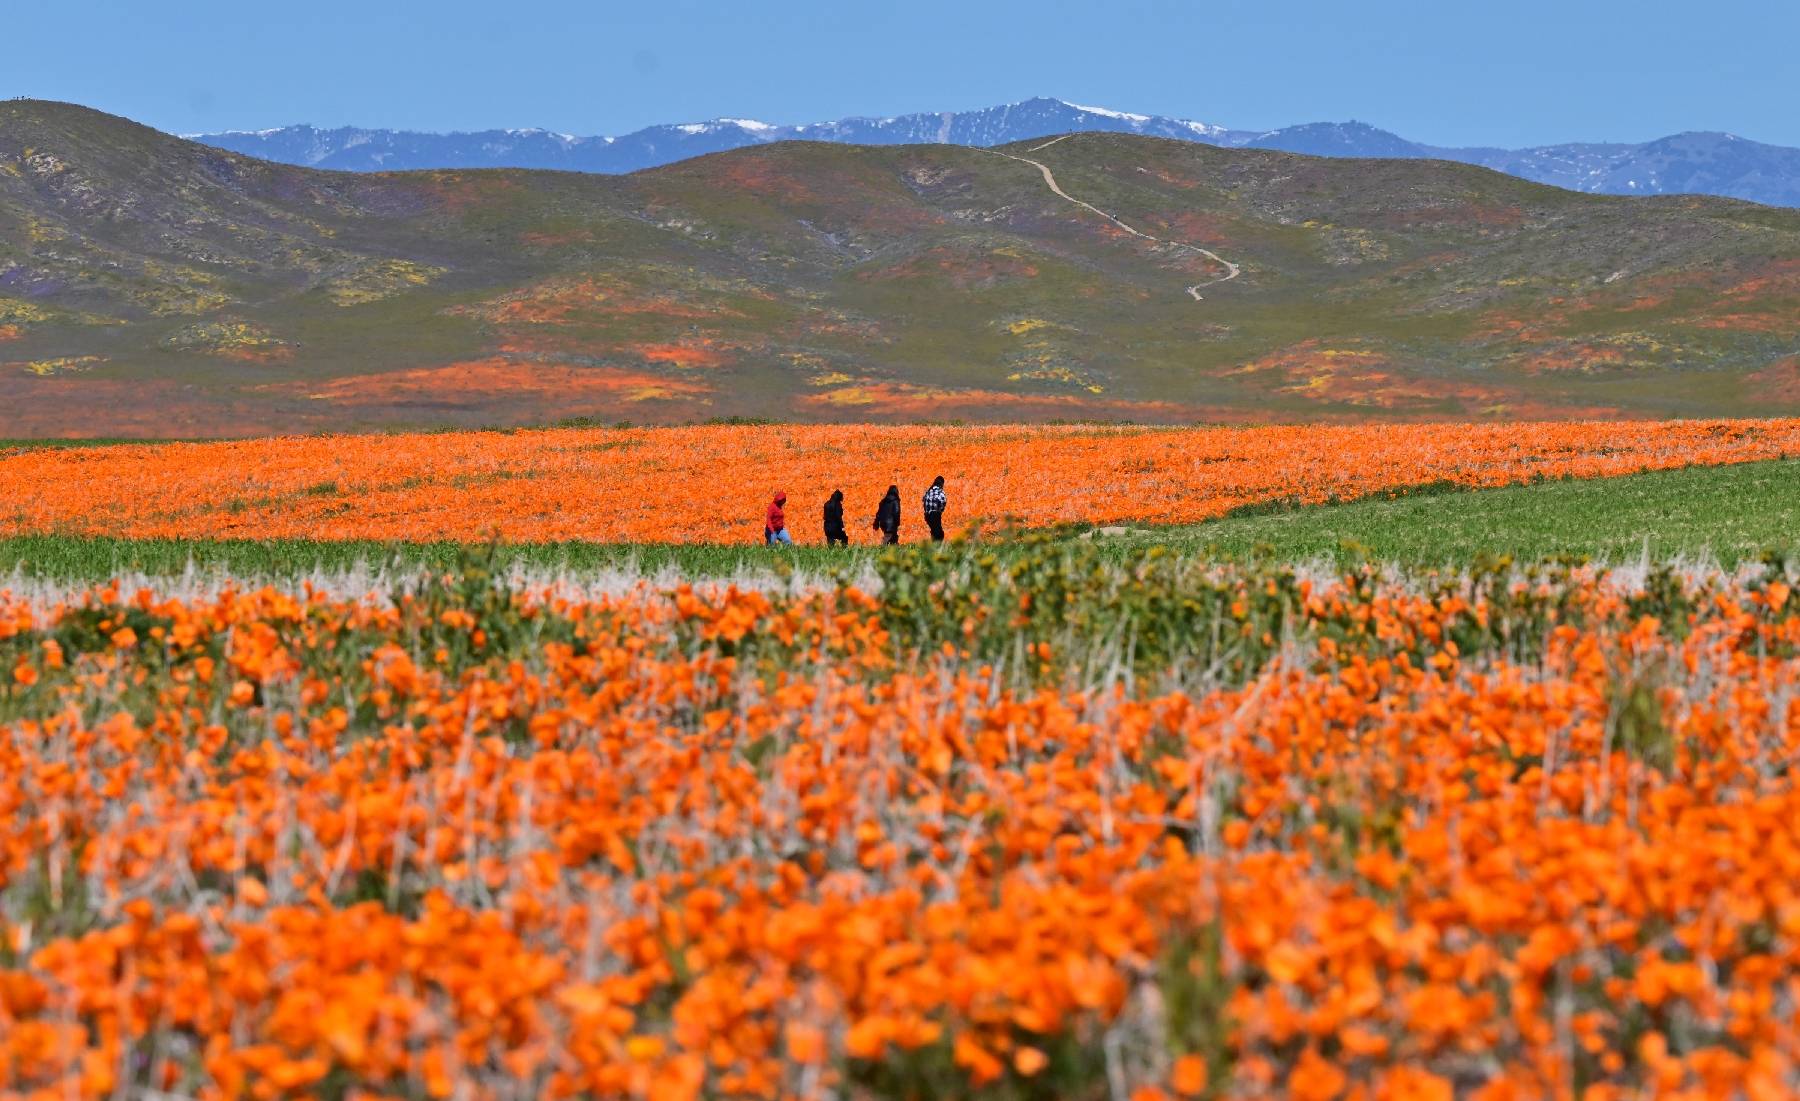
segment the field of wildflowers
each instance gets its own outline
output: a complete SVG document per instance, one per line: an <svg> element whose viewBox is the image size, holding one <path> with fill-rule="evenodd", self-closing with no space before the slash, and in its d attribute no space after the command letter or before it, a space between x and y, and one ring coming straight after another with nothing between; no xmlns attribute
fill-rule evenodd
<svg viewBox="0 0 1800 1101"><path fill-rule="evenodd" d="M1732 572L1489 561L1456 573L1212 564L1150 548L1111 558L1083 542L1043 539L999 557L979 545L884 555L867 582L768 590L654 585L607 597L507 586L481 558L364 594L299 590L21 592L0 599L0 1088L5 1097L804 1098L1291 1098L1788 1097L1800 1088L1800 721L1789 704L1800 676L1799 565L1773 557Z"/></svg>
<svg viewBox="0 0 1800 1101"><path fill-rule="evenodd" d="M917 497L938 473L949 478L950 525L1009 518L1032 528L1061 523L1189 524L1272 502L1309 504L1431 485L1487 487L1566 477L1591 478L1686 466L1735 463L1800 455L1800 420L1310 426L1160 429L1057 426L949 427L755 425L286 438L0 451L0 534L46 533L181 538L482 541L496 532L512 542L739 543L760 541L763 507L777 490L787 491L796 539L822 543L818 509L834 488L845 489L851 537L871 543L870 519L887 484L899 484L906 504L902 538L922 537Z"/></svg>

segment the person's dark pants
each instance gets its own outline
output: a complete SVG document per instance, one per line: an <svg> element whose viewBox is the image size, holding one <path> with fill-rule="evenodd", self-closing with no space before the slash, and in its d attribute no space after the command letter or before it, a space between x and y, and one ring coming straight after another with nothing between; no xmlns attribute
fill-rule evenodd
<svg viewBox="0 0 1800 1101"><path fill-rule="evenodd" d="M898 527L891 529L883 529L883 543L887 545L896 545L899 543L898 532Z"/></svg>
<svg viewBox="0 0 1800 1101"><path fill-rule="evenodd" d="M924 515L930 531L931 539L935 542L941 542L945 539L942 523L942 512L929 512Z"/></svg>
<svg viewBox="0 0 1800 1101"><path fill-rule="evenodd" d="M825 535L828 546L849 546L847 531L841 527L834 529L827 529Z"/></svg>

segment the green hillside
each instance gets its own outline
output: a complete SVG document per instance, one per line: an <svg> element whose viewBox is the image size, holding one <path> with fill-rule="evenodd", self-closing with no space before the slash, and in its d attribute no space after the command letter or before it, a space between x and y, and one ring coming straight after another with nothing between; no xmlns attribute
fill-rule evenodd
<svg viewBox="0 0 1800 1101"><path fill-rule="evenodd" d="M0 436L210 436L318 429L543 422L575 417L643 423L737 416L795 420L1106 419L1157 421L1458 417L1745 415L1800 412L1800 213L1711 198L1595 198L1445 162L1335 160L1094 133L1001 151L1039 162L1081 207L1051 192L1038 166L979 148L785 143L720 154L623 177L516 171L338 174L264 163L183 141L82 107L11 100L0 114Z"/></svg>

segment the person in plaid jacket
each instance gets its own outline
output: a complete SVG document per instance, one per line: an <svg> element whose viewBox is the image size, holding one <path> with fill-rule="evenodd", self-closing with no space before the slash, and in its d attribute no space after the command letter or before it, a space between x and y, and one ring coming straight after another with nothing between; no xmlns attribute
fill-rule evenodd
<svg viewBox="0 0 1800 1101"><path fill-rule="evenodd" d="M945 537L941 519L948 504L944 488L945 480L943 476L938 475L923 496L923 508L924 516L934 542L942 542Z"/></svg>

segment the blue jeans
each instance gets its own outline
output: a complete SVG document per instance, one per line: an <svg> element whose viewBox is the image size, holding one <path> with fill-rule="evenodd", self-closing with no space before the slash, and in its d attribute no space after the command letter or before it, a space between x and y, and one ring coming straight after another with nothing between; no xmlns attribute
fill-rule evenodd
<svg viewBox="0 0 1800 1101"><path fill-rule="evenodd" d="M779 531L772 531L765 528L765 545L773 546L778 544L791 545L793 541L788 531L785 528Z"/></svg>

